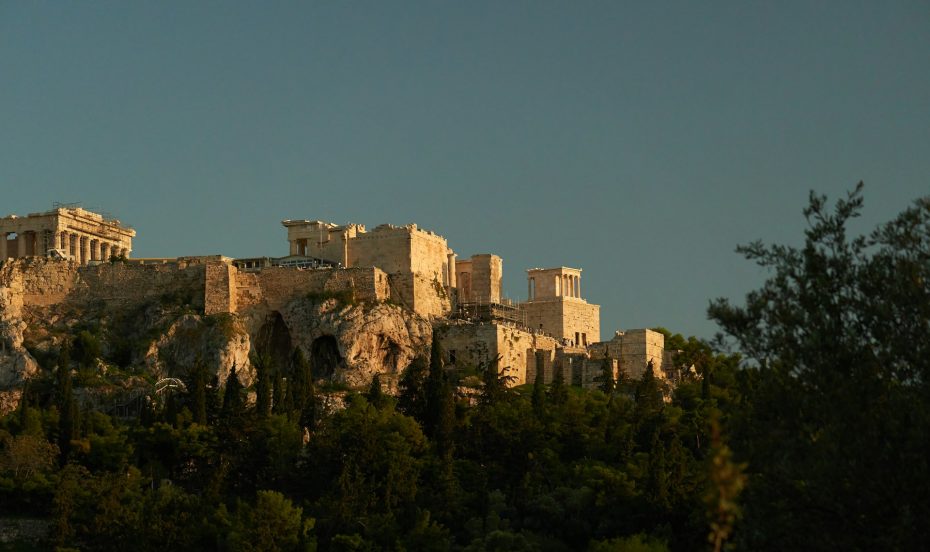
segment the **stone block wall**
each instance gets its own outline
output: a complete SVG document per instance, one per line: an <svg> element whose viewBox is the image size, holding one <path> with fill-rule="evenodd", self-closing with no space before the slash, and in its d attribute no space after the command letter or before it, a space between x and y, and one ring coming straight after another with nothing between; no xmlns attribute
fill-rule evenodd
<svg viewBox="0 0 930 552"><path fill-rule="evenodd" d="M565 298L559 298L554 300L534 301L528 302L521 305L526 315L526 323L528 327L544 331L558 338L567 340L573 345L582 345L594 343L600 341L600 330L599 305L590 304L581 299Z"/></svg>
<svg viewBox="0 0 930 552"><path fill-rule="evenodd" d="M205 283L204 312L208 315L219 313L231 313L237 310L236 302L237 298L236 283L236 275L238 271L232 264L223 262L210 262L205 265Z"/></svg>
<svg viewBox="0 0 930 552"><path fill-rule="evenodd" d="M235 283L234 302L235 312L261 307L270 311L279 310L295 298L312 293L352 291L356 300L376 302L384 301L390 298L388 276L382 270L372 267L361 268L305 270L288 267L270 267L257 272L240 272L234 267L230 267ZM221 286L218 290L211 290L211 294L215 292L223 293Z"/></svg>
<svg viewBox="0 0 930 552"><path fill-rule="evenodd" d="M519 328L497 323L460 323L445 327L440 333L440 342L447 356L447 360L455 359L455 364L460 366L465 363L475 367L485 365L500 356L499 368L512 378L510 385L520 385L534 382L536 372L542 368L544 374L550 373L558 342L549 336L532 333Z"/></svg>

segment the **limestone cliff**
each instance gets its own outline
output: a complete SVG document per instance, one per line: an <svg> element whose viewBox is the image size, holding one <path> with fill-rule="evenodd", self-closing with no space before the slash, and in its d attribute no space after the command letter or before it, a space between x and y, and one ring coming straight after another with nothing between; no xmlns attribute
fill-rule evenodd
<svg viewBox="0 0 930 552"><path fill-rule="evenodd" d="M22 386L25 380L36 374L39 366L23 345L24 337L24 331L27 327L27 323L22 319L22 295L21 290L8 286L0 286L0 414L16 406L20 399Z"/></svg>
<svg viewBox="0 0 930 552"><path fill-rule="evenodd" d="M294 345L300 347L309 354L315 373L319 376L352 386L368 385L376 373L395 377L417 356L428 352L432 335L431 325L426 319L396 305L382 304L372 306L362 305L343 305L333 298L319 302L304 298L290 302L279 314L291 333Z"/></svg>
<svg viewBox="0 0 930 552"><path fill-rule="evenodd" d="M296 286L289 291L286 286L233 312L205 314L204 285L208 286L204 266L194 263L159 266L121 264L81 267L72 262L43 259L25 259L0 263L0 413L16 408L25 380L51 374L54 359L64 342L82 334L99 346L98 380L111 381L109 374L123 374L123 385L170 376L185 378L190 367L200 362L223 383L234 365L242 385L252 385L255 375L249 356L260 350L273 356L279 366L286 366L296 347L310 360L315 378L358 387L367 386L375 374L386 374L389 382L417 356L428 352L432 333L430 322L407 308L387 302L365 298L360 301L354 293L360 275L347 273L348 292L309 292Z"/></svg>

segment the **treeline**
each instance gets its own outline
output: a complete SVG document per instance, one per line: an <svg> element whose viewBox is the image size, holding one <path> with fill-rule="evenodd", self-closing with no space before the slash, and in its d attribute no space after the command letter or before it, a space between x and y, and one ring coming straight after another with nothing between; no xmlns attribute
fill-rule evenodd
<svg viewBox="0 0 930 552"><path fill-rule="evenodd" d="M286 361L254 358L259 377L250 390L242 389L234 373L222 383L197 364L183 368L185 389L168 389L131 421L80 408L74 379L91 370L99 350L87 335L76 335L58 356L44 360L45 376L31 383L20 409L0 420L0 515L49 518L52 546L85 550L723 550L927 550L921 530L930 515L930 468L925 450L930 435L930 200L922 200L868 236L847 237L846 226L862 206L858 189L831 209L816 195L806 211L810 222L802 247L750 245L740 251L770 270L770 278L740 306L716 300L709 311L728 336L711 343L667 334L686 376L671 392L650 372L637 382L605 372L596 391L567 386L564 376L512 389L494 364L480 367L482 383L474 395L460 393L460 375L443 367L437 346L405 370L397 397L385 395L377 379L366 392L348 392L343 409L328 408L333 391L317 388L311 364L297 351Z"/></svg>
<svg viewBox="0 0 930 552"><path fill-rule="evenodd" d="M85 337L77 336L72 347L63 348L46 380L33 382L19 410L4 419L0 436L3 442L0 506L5 514L51 518L54 545L81 549L354 550L555 550L694 549L707 545L709 505L704 501L714 446L709 420L720 416L717 404L732 402L727 385L738 365L734 356L722 363L717 383L709 385L696 378L679 386L668 403L664 383L650 372L640 381L616 381L606 369L599 390L585 391L568 386L560 373L551 384L512 389L494 363L482 368L484 380L476 396L460 395L456 372L444 368L438 346L406 369L397 398L383 393L377 377L368 392L345 395L345 408L328 411L323 404L329 394L315 388L311 365L298 349L285 366L276 366L268 355L252 359L258 373L251 405L234 371L222 387L199 365L187 367L184 389L169 389L131 421L79 409L71 379L94 358L83 353ZM72 360L77 348L83 359Z"/></svg>

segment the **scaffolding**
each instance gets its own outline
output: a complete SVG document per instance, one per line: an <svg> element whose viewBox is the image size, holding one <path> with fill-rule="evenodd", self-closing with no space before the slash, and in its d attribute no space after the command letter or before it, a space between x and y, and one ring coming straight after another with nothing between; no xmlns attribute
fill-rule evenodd
<svg viewBox="0 0 930 552"><path fill-rule="evenodd" d="M508 322L522 328L526 328L526 315L520 304L504 298L501 302L484 302L480 301L464 302L458 304L453 314L455 318L466 320L475 320L487 322Z"/></svg>

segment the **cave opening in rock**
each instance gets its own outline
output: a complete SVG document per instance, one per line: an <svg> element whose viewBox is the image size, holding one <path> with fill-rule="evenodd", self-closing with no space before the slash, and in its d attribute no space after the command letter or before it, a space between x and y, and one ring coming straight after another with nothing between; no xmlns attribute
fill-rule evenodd
<svg viewBox="0 0 930 552"><path fill-rule="evenodd" d="M336 371L342 364L342 358L340 354L337 341L333 336L327 335L323 335L312 342L311 349L311 363L313 374L315 379L323 378L328 380L333 378Z"/></svg>
<svg viewBox="0 0 930 552"><path fill-rule="evenodd" d="M399 373L402 368L399 364L402 351L399 345L382 334L379 338L381 355L381 360L384 371L395 373Z"/></svg>
<svg viewBox="0 0 930 552"><path fill-rule="evenodd" d="M259 337L257 341L258 353L269 357L275 367L286 372L288 368L290 358L293 348L292 337L288 328L279 312L275 311L268 318L259 333Z"/></svg>

